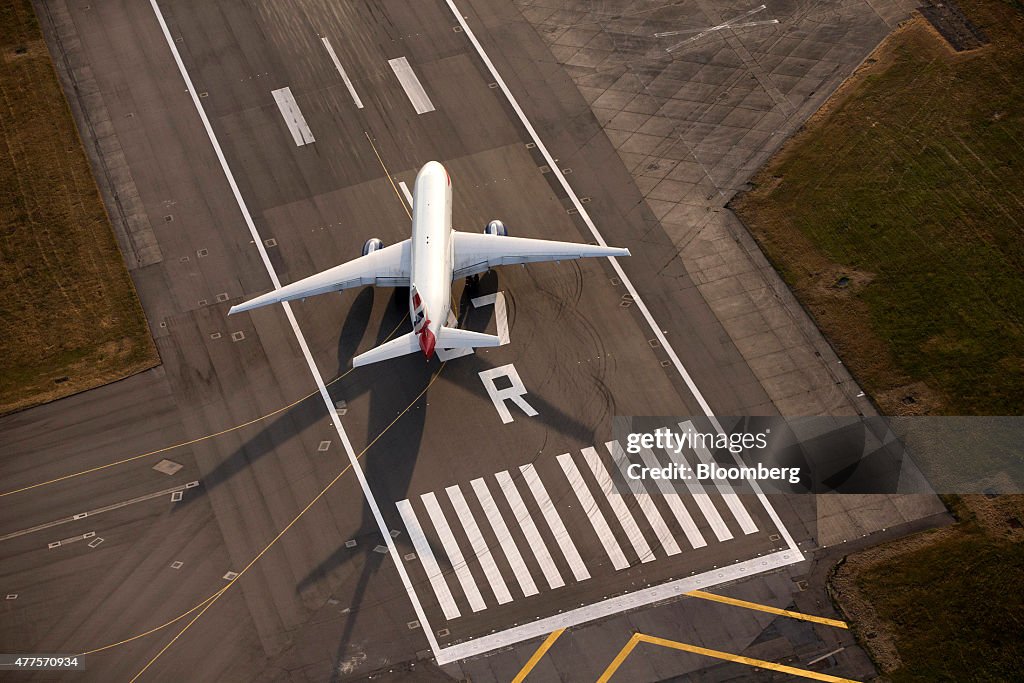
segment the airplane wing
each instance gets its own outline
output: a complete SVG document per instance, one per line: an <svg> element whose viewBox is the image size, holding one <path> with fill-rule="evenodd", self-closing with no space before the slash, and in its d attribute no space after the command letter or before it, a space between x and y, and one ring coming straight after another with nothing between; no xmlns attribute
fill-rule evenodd
<svg viewBox="0 0 1024 683"><path fill-rule="evenodd" d="M453 232L454 246L454 257L453 278L464 277L487 271L497 266L596 257L629 256L629 249L566 242L462 232Z"/></svg>
<svg viewBox="0 0 1024 683"><path fill-rule="evenodd" d="M405 240L287 285L233 307L229 311L229 315L268 305L366 285L374 285L378 287L403 287L409 285L410 259L410 240Z"/></svg>

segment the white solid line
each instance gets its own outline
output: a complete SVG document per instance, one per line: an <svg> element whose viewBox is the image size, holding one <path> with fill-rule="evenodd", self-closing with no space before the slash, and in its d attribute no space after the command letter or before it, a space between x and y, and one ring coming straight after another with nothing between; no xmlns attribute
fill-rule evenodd
<svg viewBox="0 0 1024 683"><path fill-rule="evenodd" d="M563 523L533 465L528 464L520 467L522 473L527 486L532 493L554 537L577 581L589 580L590 575L571 537Z"/></svg>
<svg viewBox="0 0 1024 683"><path fill-rule="evenodd" d="M596 450L591 447L582 448L582 454L591 471L594 475L601 490L619 521L620 525L630 541L641 562L649 562L655 560L655 556L624 501L622 493L616 490L609 474Z"/></svg>
<svg viewBox="0 0 1024 683"><path fill-rule="evenodd" d="M494 560L491 552L460 489L456 484L445 489L455 509L456 515L460 520L478 559L494 595L499 604L504 604L513 600Z"/></svg>
<svg viewBox="0 0 1024 683"><path fill-rule="evenodd" d="M576 209L599 245L608 246L606 242L553 157L539 136L473 32L463 14L453 0L445 0L451 12L512 107L561 185L571 199ZM610 257L609 261L644 317L656 338L665 350L674 366L707 418L720 433L725 433L713 412L629 279L615 258ZM757 483L751 481L752 488L791 551L802 557L802 552ZM742 459L736 454L732 454L738 465L744 466Z"/></svg>
<svg viewBox="0 0 1024 683"><path fill-rule="evenodd" d="M736 520L745 534L757 533L757 526L728 482L720 479L714 479L715 484ZM715 460L713 459L709 450L701 444L695 444L693 449L704 464L715 464ZM697 433L690 421L679 422L680 429L685 433Z"/></svg>
<svg viewBox="0 0 1024 683"><path fill-rule="evenodd" d="M422 494L421 498L459 582L470 604L472 611L476 612L486 609L486 605L453 534L434 493Z"/></svg>
<svg viewBox="0 0 1024 683"><path fill-rule="evenodd" d="M570 454L566 453L556 457L563 470L582 507L583 513L587 516L616 571L630 567L613 533Z"/></svg>
<svg viewBox="0 0 1024 683"><path fill-rule="evenodd" d="M677 521L683 530L690 544L694 548L706 547L707 543L697 527L689 512L685 507L679 495L666 479L656 479L656 483L664 499L673 513ZM654 469L663 467L649 449L642 449L640 455L646 467Z"/></svg>
<svg viewBox="0 0 1024 683"><path fill-rule="evenodd" d="M517 643L547 635L553 631L644 607L651 604L673 599L690 591L703 589L724 583L739 580L801 561L803 557L788 548L763 557L755 558L710 571L643 589L576 608L569 611L443 648L438 654L436 661L438 665L442 665L479 655Z"/></svg>
<svg viewBox="0 0 1024 683"><path fill-rule="evenodd" d="M418 114L424 114L435 110L434 106L427 95L406 57L392 59L388 62Z"/></svg>
<svg viewBox="0 0 1024 683"><path fill-rule="evenodd" d="M325 36L322 41L328 52L337 70L340 74L357 108L362 109L363 105L347 73L341 64L329 39Z"/></svg>
<svg viewBox="0 0 1024 683"><path fill-rule="evenodd" d="M645 487L642 481L630 478L627 473L630 462L618 441L608 441L605 445L612 456L623 478L655 533L659 542L669 556L677 554L681 551L670 530Z"/></svg>
<svg viewBox="0 0 1024 683"><path fill-rule="evenodd" d="M718 541L725 541L733 538L733 535L711 500L704 486L692 477L682 479L685 485L701 512L712 528ZM690 473L696 472L683 455L670 449L666 451L669 458L675 463L683 467Z"/></svg>
<svg viewBox="0 0 1024 683"><path fill-rule="evenodd" d="M446 619L451 620L461 615L431 548L429 543L426 539L419 522L408 499L395 503L407 529L414 548L423 566Z"/></svg>
<svg viewBox="0 0 1024 683"><path fill-rule="evenodd" d="M348 436L342 425L336 409L288 302L283 302L282 306L291 327L344 448L350 464L381 534L428 642L436 656L439 651L437 640L411 582L380 509L372 493ZM281 288L279 277L270 261L265 246L246 205L189 75L156 0L149 0L173 57L202 122L244 220L275 288Z"/></svg>
<svg viewBox="0 0 1024 683"><path fill-rule="evenodd" d="M526 536L528 546L533 552L549 585L553 589L566 585L560 574L523 500L510 475L506 470L494 474L512 510L513 516Z"/></svg>
<svg viewBox="0 0 1024 683"><path fill-rule="evenodd" d="M301 146L315 142L314 138L298 105L289 87L286 87L272 91L277 106L290 131L296 146Z"/></svg>
<svg viewBox="0 0 1024 683"><path fill-rule="evenodd" d="M407 185L404 181L400 181L399 185L404 195L410 209L414 208L413 201L413 197Z"/></svg>
<svg viewBox="0 0 1024 683"><path fill-rule="evenodd" d="M478 477L470 482L510 566L525 596L535 595L539 592L517 546L494 501L483 479Z"/></svg>
<svg viewBox="0 0 1024 683"><path fill-rule="evenodd" d="M80 513L13 532L0 537L0 542L56 526L90 517L141 502L165 496L165 495L183 491L187 488L191 488L187 483L175 487L144 495Z"/></svg>

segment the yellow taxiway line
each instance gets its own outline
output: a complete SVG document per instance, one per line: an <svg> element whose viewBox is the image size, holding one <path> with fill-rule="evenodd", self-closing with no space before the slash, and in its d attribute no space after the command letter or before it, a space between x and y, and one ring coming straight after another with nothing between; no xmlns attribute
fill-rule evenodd
<svg viewBox="0 0 1024 683"><path fill-rule="evenodd" d="M773 607L761 604L719 595L699 590L687 592L688 596L740 607L788 617L800 620L813 622L848 630L848 625L842 621Z"/></svg>
<svg viewBox="0 0 1024 683"><path fill-rule="evenodd" d="M565 627L552 632L538 648L522 668L516 676L512 679L512 683L522 683L527 676L565 630Z"/></svg>
<svg viewBox="0 0 1024 683"><path fill-rule="evenodd" d="M853 680L780 664L774 662L752 658L642 634L637 632L627 643L612 661L599 678L597 683L607 683L632 652L638 644L642 642L750 666L779 672L803 678L831 683L858 683Z"/></svg>

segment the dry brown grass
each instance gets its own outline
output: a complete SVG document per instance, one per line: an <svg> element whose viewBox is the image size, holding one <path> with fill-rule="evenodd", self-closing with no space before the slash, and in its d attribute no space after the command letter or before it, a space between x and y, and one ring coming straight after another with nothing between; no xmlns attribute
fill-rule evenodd
<svg viewBox="0 0 1024 683"><path fill-rule="evenodd" d="M29 0L15 0L0 6L0 247L0 415L113 381L158 364L159 359L62 91Z"/></svg>

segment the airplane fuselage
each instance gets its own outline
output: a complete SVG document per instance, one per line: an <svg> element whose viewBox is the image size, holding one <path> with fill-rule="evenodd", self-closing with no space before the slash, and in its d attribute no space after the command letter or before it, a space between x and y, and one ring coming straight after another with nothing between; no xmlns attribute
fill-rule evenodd
<svg viewBox="0 0 1024 683"><path fill-rule="evenodd" d="M441 327L446 324L450 310L450 296L453 270L452 227L452 191L450 178L441 163L430 161L420 170L414 183L411 247L409 305L410 318L422 352L428 360L432 357Z"/></svg>

